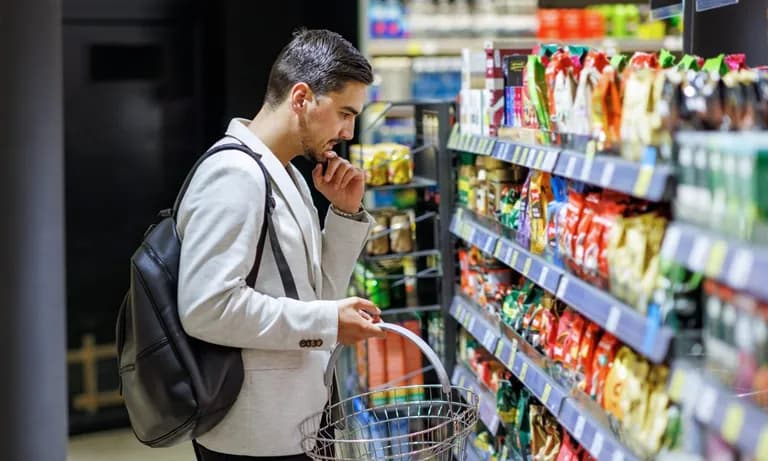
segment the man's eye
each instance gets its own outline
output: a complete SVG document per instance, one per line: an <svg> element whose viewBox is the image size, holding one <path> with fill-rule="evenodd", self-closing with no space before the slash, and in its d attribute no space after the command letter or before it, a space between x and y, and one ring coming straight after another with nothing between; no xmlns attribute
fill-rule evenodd
<svg viewBox="0 0 768 461"><path fill-rule="evenodd" d="M348 120L352 118L352 114L348 113L342 113L343 118L344 120Z"/></svg>

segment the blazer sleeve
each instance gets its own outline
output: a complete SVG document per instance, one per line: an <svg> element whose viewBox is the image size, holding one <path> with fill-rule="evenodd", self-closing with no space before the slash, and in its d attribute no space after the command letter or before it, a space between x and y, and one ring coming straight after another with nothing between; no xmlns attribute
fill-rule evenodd
<svg viewBox="0 0 768 461"><path fill-rule="evenodd" d="M275 350L298 350L306 337L321 338L326 347L337 343L338 309L336 301L314 301L308 302L282 297L270 297L247 286L246 279L254 262L264 216L265 181L263 174L253 159L239 152L222 152L199 167L180 206L177 225L182 240L179 272L178 295L179 314L183 328L189 335L209 342L233 347Z"/></svg>
<svg viewBox="0 0 768 461"><path fill-rule="evenodd" d="M364 221L358 221L337 215L330 208L327 214L322 237L322 259L321 263L323 280L322 299L341 299L347 295L347 289L357 260L368 237L373 221L370 215L366 213Z"/></svg>

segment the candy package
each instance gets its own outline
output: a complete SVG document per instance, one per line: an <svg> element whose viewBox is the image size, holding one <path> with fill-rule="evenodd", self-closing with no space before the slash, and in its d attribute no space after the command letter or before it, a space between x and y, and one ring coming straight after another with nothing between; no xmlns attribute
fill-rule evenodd
<svg viewBox="0 0 768 461"><path fill-rule="evenodd" d="M541 171L534 171L531 175L529 190L529 199L528 208L530 228L530 251L535 254L543 254L548 245L547 232L547 208L548 204L553 198L549 174Z"/></svg>
<svg viewBox="0 0 768 461"><path fill-rule="evenodd" d="M589 395L601 406L605 407L605 403L604 396L605 392L606 380L614 361L615 355L620 346L619 342L612 334L605 332L598 343L597 348L594 354L593 363L591 370L591 384L587 387Z"/></svg>
<svg viewBox="0 0 768 461"><path fill-rule="evenodd" d="M579 80L570 116L568 117L569 123L567 131L574 134L586 135L590 134L591 128L590 123L590 119L593 90L599 81L602 71L608 64L608 57L603 53L595 51L590 51L585 60L584 65L579 75Z"/></svg>
<svg viewBox="0 0 768 461"><path fill-rule="evenodd" d="M526 67L526 90L524 94L527 98L528 103L526 109L527 118L529 118L529 125L525 126L532 128L539 128L546 131L550 130L550 122L548 96L545 72L545 68L540 58L534 55L529 55ZM526 105L524 98L524 107ZM533 116L535 113L535 121Z"/></svg>
<svg viewBox="0 0 768 461"><path fill-rule="evenodd" d="M622 105L617 74L611 66L606 66L603 71L593 91L593 99L591 104L592 136L597 142L596 148L599 152L613 149L619 144L622 119Z"/></svg>

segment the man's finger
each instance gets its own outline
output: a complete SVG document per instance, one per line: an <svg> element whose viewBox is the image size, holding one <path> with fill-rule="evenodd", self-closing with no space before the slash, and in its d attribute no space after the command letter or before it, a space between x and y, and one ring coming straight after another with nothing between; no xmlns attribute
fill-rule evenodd
<svg viewBox="0 0 768 461"><path fill-rule="evenodd" d="M367 331L373 336L377 338L384 339L386 338L386 331L382 329L378 326L372 323L368 324Z"/></svg>
<svg viewBox="0 0 768 461"><path fill-rule="evenodd" d="M325 175L324 179L326 183L330 183L336 171L342 163L340 159L336 158L328 160L328 164Z"/></svg>
<svg viewBox="0 0 768 461"><path fill-rule="evenodd" d="M340 186L340 189L346 189L351 182L358 175L358 171L355 167L351 167L347 172L344 177Z"/></svg>
<svg viewBox="0 0 768 461"><path fill-rule="evenodd" d="M334 179L334 184L337 190L341 190L344 189L346 183L349 183L348 178L354 175L354 169L348 164L343 167L340 167Z"/></svg>
<svg viewBox="0 0 768 461"><path fill-rule="evenodd" d="M312 171L312 176L315 182L318 183L322 180L322 173L323 165L322 163L318 163L314 168Z"/></svg>

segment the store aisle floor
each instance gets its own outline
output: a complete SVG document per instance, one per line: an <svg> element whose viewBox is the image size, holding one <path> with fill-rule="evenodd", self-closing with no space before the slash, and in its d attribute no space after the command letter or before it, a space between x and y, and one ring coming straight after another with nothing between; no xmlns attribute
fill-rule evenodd
<svg viewBox="0 0 768 461"><path fill-rule="evenodd" d="M69 450L67 461L194 461L194 456L190 443L170 448L154 449L143 446L135 438L130 429L107 431L74 436L69 439Z"/></svg>

